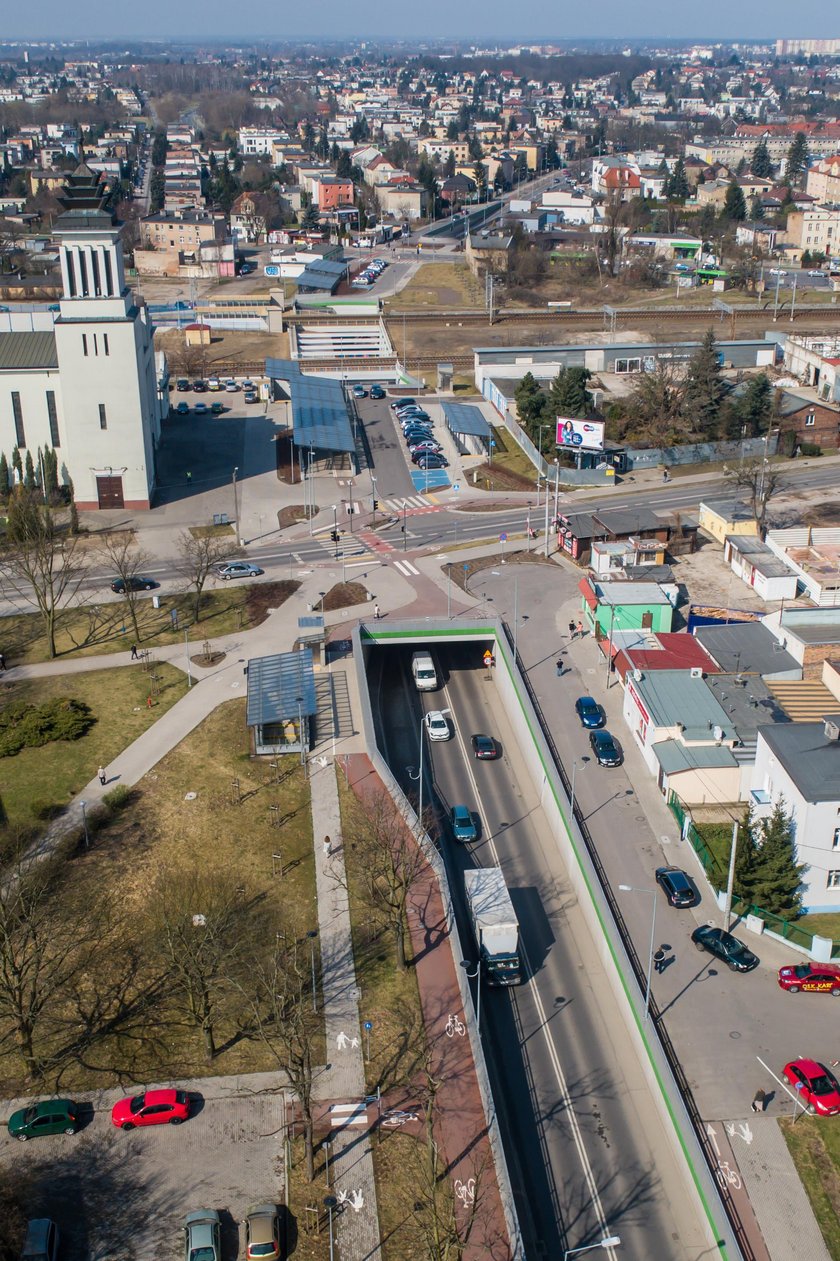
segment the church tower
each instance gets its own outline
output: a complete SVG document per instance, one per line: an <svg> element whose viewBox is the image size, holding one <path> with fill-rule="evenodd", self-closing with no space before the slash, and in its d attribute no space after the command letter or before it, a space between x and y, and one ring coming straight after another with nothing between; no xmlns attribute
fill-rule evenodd
<svg viewBox="0 0 840 1261"><path fill-rule="evenodd" d="M100 175L82 163L70 177L59 199L62 209L53 229L60 251L63 292L55 325L56 352L60 377L67 466L73 469L76 504L81 509L111 508L148 509L155 481L154 460L160 434L161 406L158 395L153 348L153 332L145 308L138 308L126 283L120 229L105 206L106 190Z"/></svg>

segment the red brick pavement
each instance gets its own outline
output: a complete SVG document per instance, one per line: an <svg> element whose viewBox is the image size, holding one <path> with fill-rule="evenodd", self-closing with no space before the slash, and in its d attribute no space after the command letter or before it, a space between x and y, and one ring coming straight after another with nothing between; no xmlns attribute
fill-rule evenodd
<svg viewBox="0 0 840 1261"><path fill-rule="evenodd" d="M511 1256L507 1231L469 1039L457 1030L465 1020L456 973L457 962L452 958L440 889L431 867L426 866L411 892L409 920L413 957L427 1037L432 1057L430 1070L435 1079L442 1082L437 1098L436 1140L445 1156L448 1176L452 1179L456 1195L468 1201L471 1188L477 1184L479 1207L464 1261L507 1261ZM367 755L359 754L340 759L350 785L362 802L385 790ZM459 1221L466 1222L470 1210L459 1197ZM413 1124L410 1133L419 1129Z"/></svg>

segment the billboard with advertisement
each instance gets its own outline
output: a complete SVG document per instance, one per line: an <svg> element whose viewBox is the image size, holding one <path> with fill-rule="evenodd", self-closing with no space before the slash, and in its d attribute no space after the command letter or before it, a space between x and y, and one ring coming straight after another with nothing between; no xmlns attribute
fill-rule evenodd
<svg viewBox="0 0 840 1261"><path fill-rule="evenodd" d="M557 417L556 446L564 448L602 451L604 447L604 437L605 423L601 421L592 421L579 418Z"/></svg>

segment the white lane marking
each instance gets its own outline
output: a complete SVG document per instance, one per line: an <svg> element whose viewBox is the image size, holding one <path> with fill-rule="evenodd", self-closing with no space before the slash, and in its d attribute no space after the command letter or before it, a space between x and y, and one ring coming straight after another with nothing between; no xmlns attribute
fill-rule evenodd
<svg viewBox="0 0 840 1261"><path fill-rule="evenodd" d="M415 576L419 576L420 571L415 568L410 562L401 560L395 560L393 563L395 568L406 577Z"/></svg>

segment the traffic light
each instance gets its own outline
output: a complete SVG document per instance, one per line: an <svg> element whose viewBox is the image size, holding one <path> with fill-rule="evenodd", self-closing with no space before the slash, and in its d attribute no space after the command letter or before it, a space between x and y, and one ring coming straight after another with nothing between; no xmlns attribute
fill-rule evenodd
<svg viewBox="0 0 840 1261"><path fill-rule="evenodd" d="M331 538L334 543L338 543L340 539L339 531L336 529L331 530Z"/></svg>
<svg viewBox="0 0 840 1261"><path fill-rule="evenodd" d="M372 507L374 512L378 510L379 506L379 501L375 497L372 502Z"/></svg>

